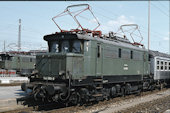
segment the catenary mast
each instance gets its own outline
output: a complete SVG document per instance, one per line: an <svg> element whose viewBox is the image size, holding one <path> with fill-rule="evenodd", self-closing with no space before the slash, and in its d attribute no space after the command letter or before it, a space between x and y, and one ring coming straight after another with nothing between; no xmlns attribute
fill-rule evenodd
<svg viewBox="0 0 170 113"><path fill-rule="evenodd" d="M21 19L19 19L19 25L18 38L18 53L21 49Z"/></svg>

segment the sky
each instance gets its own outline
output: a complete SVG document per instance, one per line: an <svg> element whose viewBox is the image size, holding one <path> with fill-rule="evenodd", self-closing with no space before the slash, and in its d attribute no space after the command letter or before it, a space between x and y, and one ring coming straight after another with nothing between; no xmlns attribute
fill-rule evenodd
<svg viewBox="0 0 170 113"><path fill-rule="evenodd" d="M5 40L6 50L17 50L18 30L18 22L20 18L22 20L21 27L21 48L26 51L38 49L43 49L47 48L47 43L43 40L43 36L52 33L59 32L59 30L52 20L52 18L65 10L68 5L81 4L85 3L90 5L93 12L96 17L101 25L97 30L101 30L104 35L110 31L117 32L120 26L124 24L137 24L143 38L142 43L147 49L148 37L148 1L86 1L82 2L76 1L78 2L70 1L39 1L35 2L23 1L17 1L13 2L7 1L1 1L0 4L0 51L3 51L4 45ZM166 53L169 53L169 1L151 1L151 5L150 32L151 30L150 39L150 49ZM94 19L90 17L90 13L84 13L80 19L82 24L89 29L93 29L96 25ZM64 29L68 28L68 29L72 28L75 24L71 19L67 17L62 17L55 22L59 23ZM137 32L135 32L134 39L138 41L140 40L140 37L135 37L141 35ZM131 41L131 37L127 37L130 39Z"/></svg>

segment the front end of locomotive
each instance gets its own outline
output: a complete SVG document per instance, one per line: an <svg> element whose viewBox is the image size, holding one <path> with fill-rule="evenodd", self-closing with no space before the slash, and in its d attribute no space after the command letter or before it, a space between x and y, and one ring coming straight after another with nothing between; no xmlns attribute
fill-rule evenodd
<svg viewBox="0 0 170 113"><path fill-rule="evenodd" d="M72 76L73 73L81 74L82 70L83 58L82 52L83 48L83 40L78 39L76 34L69 34L62 33L58 34L55 34L44 36L44 41L45 39L48 43L49 51L48 53L42 53L37 55L36 58L35 72L29 77L30 81L30 83L26 84L24 84L21 86L23 90L27 90L29 89L32 91L29 93L29 97L34 98L34 100L38 101L57 102L61 102L66 101L69 97L70 95Z"/></svg>

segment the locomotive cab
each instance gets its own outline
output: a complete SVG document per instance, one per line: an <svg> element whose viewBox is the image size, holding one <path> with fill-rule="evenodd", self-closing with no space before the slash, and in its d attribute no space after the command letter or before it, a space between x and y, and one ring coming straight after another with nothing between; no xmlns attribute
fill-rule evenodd
<svg viewBox="0 0 170 113"><path fill-rule="evenodd" d="M53 79L51 80L60 79L68 79L70 75L74 75L74 77L79 76L82 74L83 66L83 51L84 41L83 39L79 39L76 34L59 33L57 34L48 35L44 36L44 40L46 40L48 44L48 48L49 52L44 54L41 54L37 55L36 60L36 68L38 71L38 75L44 79Z"/></svg>
<svg viewBox="0 0 170 113"><path fill-rule="evenodd" d="M72 80L78 78L83 75L83 64L84 44L84 39L80 38L78 38L77 34L61 33L56 33L58 34L53 34L44 36L44 40L47 41L49 50L47 53L43 53L36 55L36 62L35 69L36 69L33 74L28 78L30 78L30 82L29 84L25 84L21 86L23 90L29 89L33 89L32 90L34 96L34 100L39 99L43 100L44 98L45 97L41 95L51 96L53 101L63 100L63 101L69 97L70 89ZM46 83L45 84L45 85L42 84Z"/></svg>

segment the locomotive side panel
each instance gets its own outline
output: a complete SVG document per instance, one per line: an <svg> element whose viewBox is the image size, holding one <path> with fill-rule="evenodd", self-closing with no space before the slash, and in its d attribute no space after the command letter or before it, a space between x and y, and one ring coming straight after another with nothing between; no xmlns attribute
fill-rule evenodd
<svg viewBox="0 0 170 113"><path fill-rule="evenodd" d="M140 81L144 78L141 77L144 75L149 75L149 70L148 61L148 55L147 51L141 51L130 48L127 48L106 43L103 43L97 40L89 40L91 41L86 41L84 44L84 75L82 75L83 79L85 77L93 77L102 76L108 80L112 80L110 82L116 81L116 83L118 79L124 82L129 81ZM101 67L101 71L99 73L98 71ZM99 66L101 65L102 67ZM115 79L110 79L113 78ZM100 60L99 58L100 56Z"/></svg>
<svg viewBox="0 0 170 113"><path fill-rule="evenodd" d="M97 46L95 41L85 41L84 46L84 76L95 76L96 74L96 46Z"/></svg>
<svg viewBox="0 0 170 113"><path fill-rule="evenodd" d="M143 55L144 57L144 53L145 52L132 49L122 47L118 46L115 46L107 44L103 44L103 75L105 76L120 75L130 75L128 76L134 75L138 75L140 76L147 73L144 72L144 70L147 70L148 72L148 69L145 69L144 64L144 60Z"/></svg>
<svg viewBox="0 0 170 113"><path fill-rule="evenodd" d="M150 67L151 69L150 64L148 51L147 53L145 50L144 55L144 63L143 61L144 65L144 75L150 75Z"/></svg>
<svg viewBox="0 0 170 113"><path fill-rule="evenodd" d="M66 72L68 72L72 75L72 79L81 79L83 77L84 73L84 67L83 63L84 65L83 55L79 54L81 55L77 55L71 56L73 55L69 56L71 55L67 55L66 62ZM68 73L65 74L68 75Z"/></svg>

